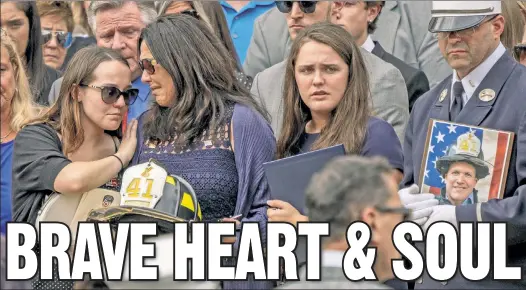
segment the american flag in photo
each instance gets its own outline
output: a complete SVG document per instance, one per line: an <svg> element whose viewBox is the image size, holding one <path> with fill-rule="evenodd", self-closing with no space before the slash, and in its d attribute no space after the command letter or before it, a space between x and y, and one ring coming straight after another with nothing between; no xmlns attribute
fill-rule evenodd
<svg viewBox="0 0 526 290"><path fill-rule="evenodd" d="M430 187L429 192L439 195L441 188L445 187L445 181L436 168L436 161L441 157L445 155L449 147L456 145L458 136L471 132L483 143L484 138L484 134L497 134L497 150L493 167L491 184L488 199L497 198L499 193L500 185L503 180L503 171L505 164L506 157L510 135L506 132L490 131L486 131L482 129L453 123L434 120L428 147L428 155L424 172L424 184Z"/></svg>

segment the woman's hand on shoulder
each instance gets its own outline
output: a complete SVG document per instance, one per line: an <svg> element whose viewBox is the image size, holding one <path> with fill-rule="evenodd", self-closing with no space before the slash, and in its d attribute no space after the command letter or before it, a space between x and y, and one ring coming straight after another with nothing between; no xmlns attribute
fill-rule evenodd
<svg viewBox="0 0 526 290"><path fill-rule="evenodd" d="M132 159L134 155L137 144L137 131L138 121L134 119L128 125L126 132L124 134L117 153L115 154L123 161L125 168Z"/></svg>

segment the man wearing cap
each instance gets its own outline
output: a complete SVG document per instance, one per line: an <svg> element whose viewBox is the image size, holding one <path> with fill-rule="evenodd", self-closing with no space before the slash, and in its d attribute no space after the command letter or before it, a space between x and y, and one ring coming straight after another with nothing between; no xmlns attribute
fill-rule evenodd
<svg viewBox="0 0 526 290"><path fill-rule="evenodd" d="M484 155L481 149L481 142L473 133L469 132L459 136L456 142L449 147L446 155L440 158L436 162L436 168L444 179L446 186L441 189L441 193L438 198L442 204L456 205L469 204L473 204L478 202L477 189L475 188L479 180L484 178L489 175L489 165L484 159Z"/></svg>
<svg viewBox="0 0 526 290"><path fill-rule="evenodd" d="M441 205L431 207L427 217L413 217L425 230L435 221L447 221L454 225L460 222L507 222L509 226L507 241L508 266L523 266L523 278L526 273L526 204L526 67L519 64L506 51L500 40L505 21L501 13L501 1L434 1L432 7L432 17L428 27L430 32L436 33L439 47L445 59L453 70L452 74L417 100L413 109L406 132L404 148L404 178L400 187L410 186L418 179L427 136L427 125L432 118L499 130L513 131L515 136L503 199L461 206ZM492 281L492 272L483 281L469 281L461 276L460 270L448 281L434 281L425 270L422 277L416 281L415 289L480 289L485 288L510 289L524 289L526 285L525 279L517 281ZM411 207L411 199L406 197L403 202L407 207ZM418 245L422 251L424 245Z"/></svg>

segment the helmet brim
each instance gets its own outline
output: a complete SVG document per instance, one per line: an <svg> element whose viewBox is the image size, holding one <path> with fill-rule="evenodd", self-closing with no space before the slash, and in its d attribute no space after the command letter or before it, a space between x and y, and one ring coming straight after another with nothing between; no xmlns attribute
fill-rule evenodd
<svg viewBox="0 0 526 290"><path fill-rule="evenodd" d="M470 28L480 24L488 15L477 15L475 16L450 16L436 17L432 17L429 23L428 29L430 33L445 32L449 32L458 31Z"/></svg>
<svg viewBox="0 0 526 290"><path fill-rule="evenodd" d="M445 156L438 159L436 163L436 167L439 172L444 176L447 172L451 163L458 162L466 162L471 164L475 167L476 173L477 178L480 179L484 178L490 174L490 170L491 164L485 161L475 157L467 155L459 154L451 156Z"/></svg>

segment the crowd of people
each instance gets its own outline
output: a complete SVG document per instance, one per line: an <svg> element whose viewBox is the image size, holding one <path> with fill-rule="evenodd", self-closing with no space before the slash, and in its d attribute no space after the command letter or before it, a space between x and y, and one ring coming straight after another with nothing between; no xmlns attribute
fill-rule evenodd
<svg viewBox="0 0 526 290"><path fill-rule="evenodd" d="M215 286L225 289L317 288L360 289L384 288L407 289L525 289L524 281L468 280L459 273L446 283L432 279L426 272L416 281L401 281L392 275L390 260L401 258L390 237L396 224L410 219L426 229L435 221L462 222L506 222L510 229L507 252L509 264L519 266L526 276L526 14L526 2L510 0L494 1L145 1L101 0L97 1L3 1L0 8L1 44L1 213L2 257L7 221L36 224L40 209L52 193L79 195L99 187L119 192L125 169L155 159L165 166L167 173L183 178L195 189L204 220L259 223L264 242L267 222L331 222L330 236L322 245L322 281L257 281L251 276L247 281L224 281ZM430 119L442 120L515 133L503 198L465 204L438 201L447 197L423 191L419 181ZM306 192L306 214L287 202L273 198L262 164L332 146L343 144L347 156L335 159L313 177ZM369 244L378 249L375 265L378 281L351 282L343 275L340 262L346 249L345 230L354 221L365 221L373 231ZM80 287L71 281L53 280L5 281L2 268L2 288L71 289ZM490 99L479 97L486 88L494 92ZM466 179L456 178L457 187L466 185ZM239 239L233 239L234 249L239 247ZM235 259L226 259L225 264L233 265ZM441 168L446 176L451 168ZM93 283L81 285L97 289ZM422 253L426 247L417 243Z"/></svg>

